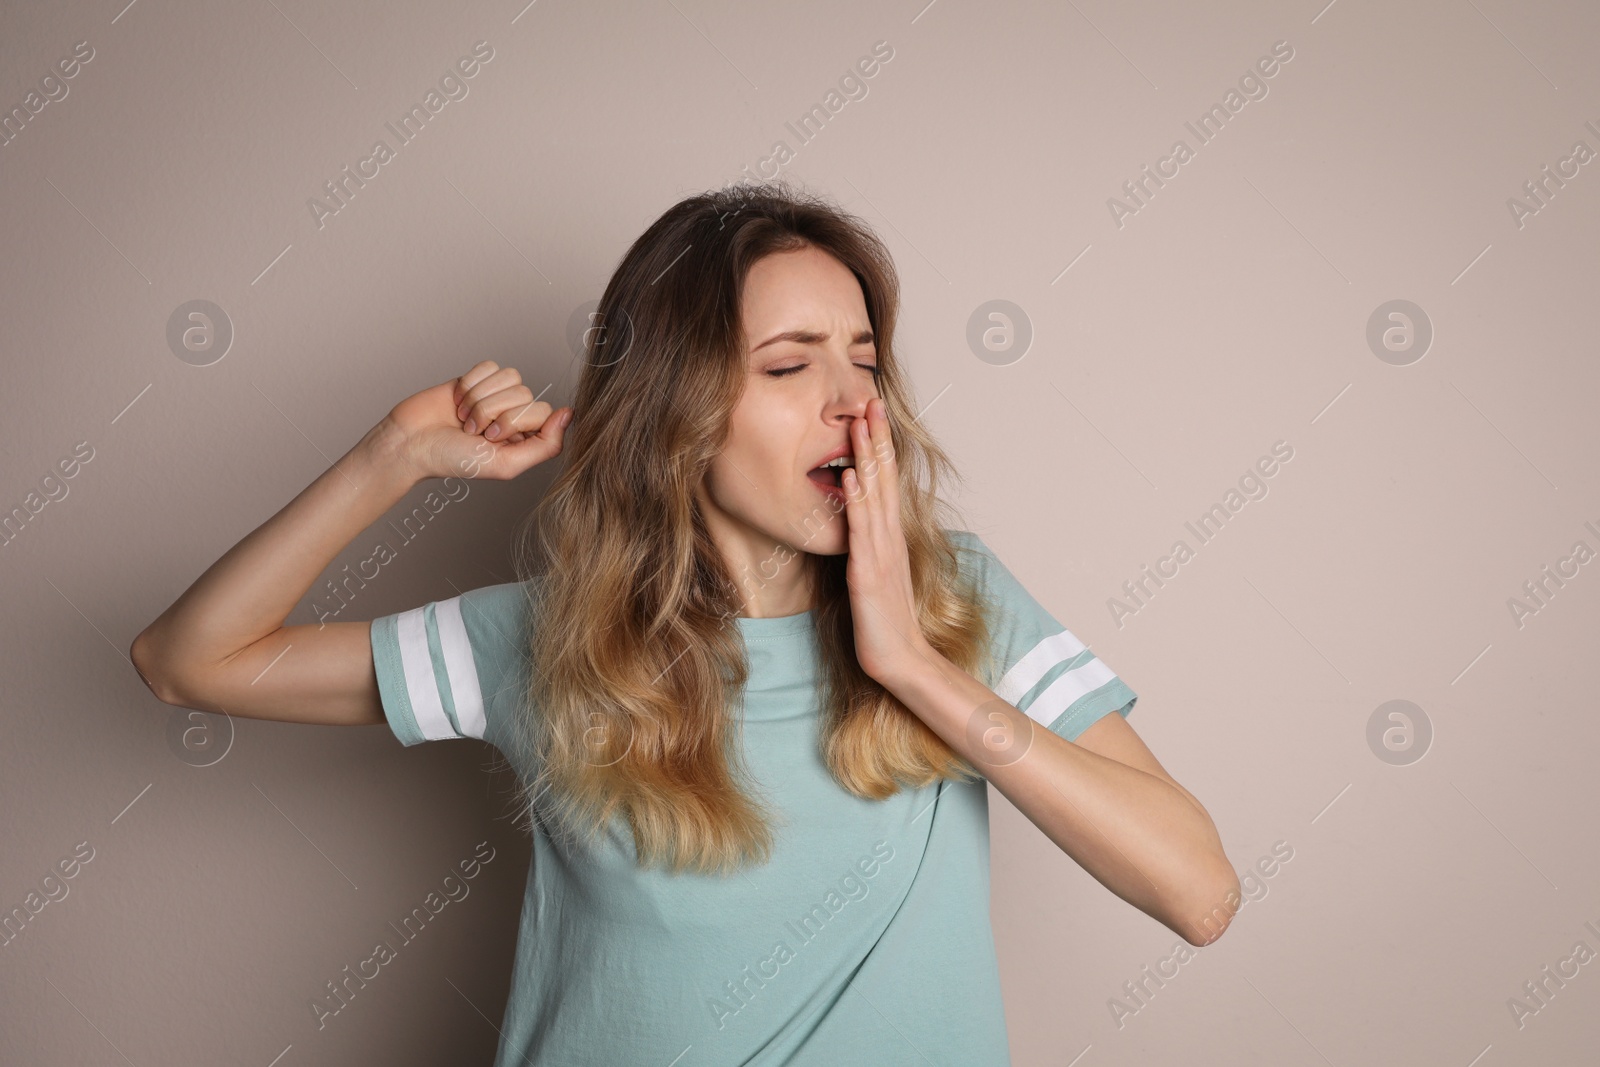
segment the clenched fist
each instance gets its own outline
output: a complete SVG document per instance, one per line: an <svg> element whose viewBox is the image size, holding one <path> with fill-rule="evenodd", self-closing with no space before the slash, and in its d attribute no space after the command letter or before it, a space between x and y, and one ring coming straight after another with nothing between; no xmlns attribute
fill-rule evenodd
<svg viewBox="0 0 1600 1067"><path fill-rule="evenodd" d="M419 392L394 407L385 420L395 454L418 479L453 476L510 480L561 452L565 428L573 415L571 407L556 411L549 403L535 400L516 369L483 360L460 377Z"/></svg>

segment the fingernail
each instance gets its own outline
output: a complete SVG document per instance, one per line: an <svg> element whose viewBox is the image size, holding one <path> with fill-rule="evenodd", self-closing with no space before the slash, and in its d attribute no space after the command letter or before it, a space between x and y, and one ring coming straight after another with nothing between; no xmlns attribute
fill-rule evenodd
<svg viewBox="0 0 1600 1067"><path fill-rule="evenodd" d="M486 430L484 436L489 439L493 439L498 436L501 432L498 422L492 423Z"/></svg>
<svg viewBox="0 0 1600 1067"><path fill-rule="evenodd" d="M476 432L475 420L469 418L464 425L463 430L468 434L472 434Z"/></svg>

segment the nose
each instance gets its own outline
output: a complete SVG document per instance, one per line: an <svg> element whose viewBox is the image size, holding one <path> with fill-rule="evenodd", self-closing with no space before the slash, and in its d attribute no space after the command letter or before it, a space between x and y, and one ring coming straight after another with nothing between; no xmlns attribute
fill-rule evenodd
<svg viewBox="0 0 1600 1067"><path fill-rule="evenodd" d="M830 423L845 417L846 425L853 418L866 418L868 401L880 395L877 385L877 375L864 371L859 363L846 359L842 370L836 370L830 381L831 393L824 415Z"/></svg>

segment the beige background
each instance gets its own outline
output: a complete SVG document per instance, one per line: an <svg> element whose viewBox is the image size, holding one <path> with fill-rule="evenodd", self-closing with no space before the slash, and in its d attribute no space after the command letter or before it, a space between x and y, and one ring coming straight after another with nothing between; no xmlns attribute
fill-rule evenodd
<svg viewBox="0 0 1600 1067"><path fill-rule="evenodd" d="M1519 1028L1507 1001L1581 942L1600 952L1594 777L1600 563L1588 563L1519 627L1508 602L1581 542L1600 550L1594 316L1600 163L1587 164L1519 227L1507 202L1580 141L1600 151L1596 8L1580 3L1045 4L631 4L208 4L111 4L9 5L0 37L0 107L11 109L81 40L95 55L1 152L6 417L0 507L20 506L79 441L94 455L0 553L6 687L0 909L16 908L81 841L94 855L0 955L0 1061L35 1064L487 1064L503 1007L528 852L505 817L507 778L480 743L402 748L387 731L236 722L231 747L209 767L182 760L182 713L153 700L124 658L129 641L215 558L289 500L401 398L486 358L512 364L559 406L576 384L568 333L632 239L679 196L726 183L788 144L783 173L836 197L885 236L904 275L903 347L922 405L970 479L959 504L1030 590L1140 693L1132 724L1212 813L1241 874L1283 841L1293 850L1222 940L1190 960L1119 1027L1108 1003L1178 940L1092 880L994 792L994 918L1017 1065L1186 1063L1546 1065L1594 1061L1600 964L1589 963ZM509 578L509 532L550 480L546 469L510 485L475 484L402 550L341 617L370 618ZM319 1033L308 1003L485 839L498 851L472 889ZM306 204L481 39L495 57L321 229ZM1117 619L1107 602L1157 560L1279 440L1294 457L1135 614ZM195 298L220 305L235 333L223 359L194 367L167 346L168 317ZM1368 744L1368 720L1388 700L1413 701L1433 728L1425 759L1394 766ZM1020 307L1034 335L1022 358L980 359L966 341L972 314L994 298ZM1421 307L1435 336L1394 366L1368 346L1368 319L1397 298ZM1208 145L1186 130L1280 40L1294 53ZM788 128L881 40L895 53L809 144ZM1119 228L1106 203L1181 137L1195 156ZM332 568L368 556L380 523Z"/></svg>

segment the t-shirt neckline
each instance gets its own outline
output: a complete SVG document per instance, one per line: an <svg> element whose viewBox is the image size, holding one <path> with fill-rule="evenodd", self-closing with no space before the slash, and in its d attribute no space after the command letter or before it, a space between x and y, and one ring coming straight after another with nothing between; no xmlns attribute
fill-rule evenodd
<svg viewBox="0 0 1600 1067"><path fill-rule="evenodd" d="M800 613L786 616L757 618L737 616L736 620L745 638L755 637L786 636L803 633L811 630L814 622L815 608Z"/></svg>

